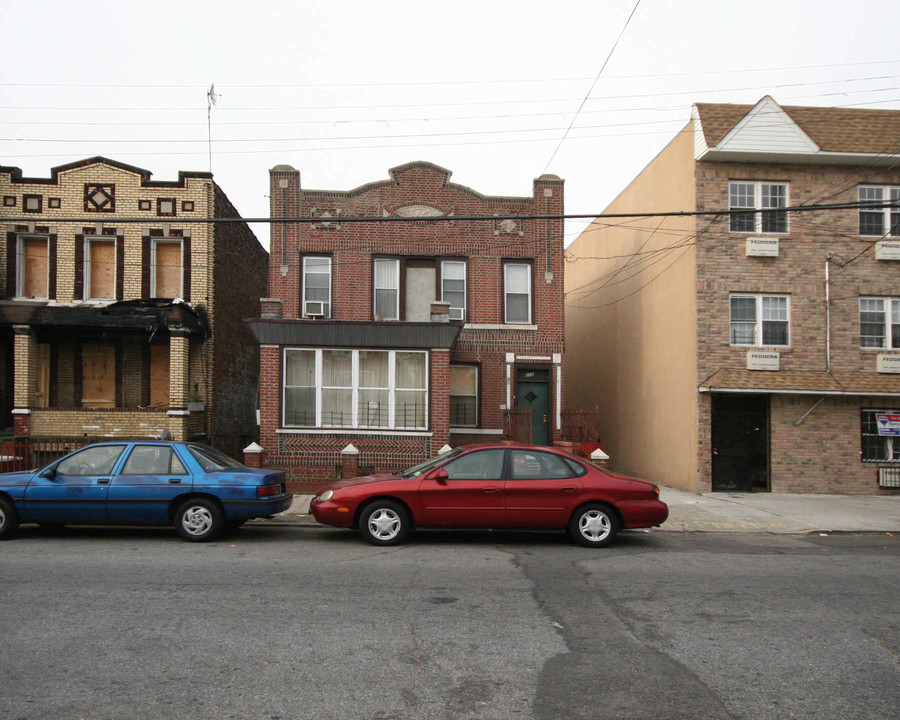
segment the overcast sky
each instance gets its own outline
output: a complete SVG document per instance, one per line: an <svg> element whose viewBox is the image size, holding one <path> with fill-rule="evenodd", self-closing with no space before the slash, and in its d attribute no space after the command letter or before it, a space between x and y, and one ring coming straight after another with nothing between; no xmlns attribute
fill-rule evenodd
<svg viewBox="0 0 900 720"><path fill-rule="evenodd" d="M268 217L268 169L281 163L296 166L307 189L345 190L388 177L388 168L424 159L451 170L452 180L487 195L530 196L532 179L548 171L566 179L566 213L599 213L689 120L692 102L755 103L767 93L783 104L900 109L900 52L896 39L900 10L897 0L861 0L855 4L830 0L558 0L554 2L466 0L444 3L344 0L216 0L156 0L149 2L1 1L4 60L0 68L0 164L21 167L27 177L48 177L53 166L99 154L146 169L158 180L176 179L178 170L210 170L206 93L213 82L219 99L211 112L212 169L218 182L244 217ZM255 224L256 235L268 246L268 225ZM568 222L567 243L586 223Z"/></svg>

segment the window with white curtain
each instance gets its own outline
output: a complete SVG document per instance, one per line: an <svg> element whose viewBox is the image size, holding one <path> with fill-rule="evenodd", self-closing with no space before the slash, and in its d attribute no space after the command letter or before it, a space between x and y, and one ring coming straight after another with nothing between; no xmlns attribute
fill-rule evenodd
<svg viewBox="0 0 900 720"><path fill-rule="evenodd" d="M290 348L284 350L283 421L284 427L310 427L404 429L424 430L427 426L428 408L428 353L422 351L332 349L304 349Z"/></svg>
<svg viewBox="0 0 900 720"><path fill-rule="evenodd" d="M398 259L379 258L374 260L374 314L384 320L399 321L399 303L400 263Z"/></svg>

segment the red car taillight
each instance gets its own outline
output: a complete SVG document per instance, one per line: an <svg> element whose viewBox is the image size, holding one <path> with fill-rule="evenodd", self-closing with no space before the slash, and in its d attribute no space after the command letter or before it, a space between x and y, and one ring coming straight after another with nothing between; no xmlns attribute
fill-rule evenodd
<svg viewBox="0 0 900 720"><path fill-rule="evenodd" d="M283 492L283 486L279 484L277 485L263 485L257 486L257 497L259 498L272 496L280 494Z"/></svg>

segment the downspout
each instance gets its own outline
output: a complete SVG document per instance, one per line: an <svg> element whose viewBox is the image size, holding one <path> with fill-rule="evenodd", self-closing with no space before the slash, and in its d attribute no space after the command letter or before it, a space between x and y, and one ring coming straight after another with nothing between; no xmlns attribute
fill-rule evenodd
<svg viewBox="0 0 900 720"><path fill-rule="evenodd" d="M826 372L831 373L831 335L830 312L830 263L834 255L833 251L826 252L825 271L825 298L826 320Z"/></svg>

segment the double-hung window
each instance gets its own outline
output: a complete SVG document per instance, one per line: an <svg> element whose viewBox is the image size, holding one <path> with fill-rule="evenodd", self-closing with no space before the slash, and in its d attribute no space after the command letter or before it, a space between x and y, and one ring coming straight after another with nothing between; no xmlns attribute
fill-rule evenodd
<svg viewBox="0 0 900 720"><path fill-rule="evenodd" d="M729 183L730 232L739 233L788 233L788 214L781 209L788 207L788 184L782 183L734 181Z"/></svg>
<svg viewBox="0 0 900 720"><path fill-rule="evenodd" d="M374 296L373 303L375 316L383 320L394 321L399 320L400 261L396 259L384 258L376 258L374 262Z"/></svg>
<svg viewBox="0 0 900 720"><path fill-rule="evenodd" d="M332 266L331 258L326 256L304 256L303 261L302 286L303 307L302 312L303 317L331 317L331 300Z"/></svg>
<svg viewBox="0 0 900 720"><path fill-rule="evenodd" d="M503 303L504 323L513 324L532 324L532 267L531 263L505 262L503 268Z"/></svg>
<svg viewBox="0 0 900 720"><path fill-rule="evenodd" d="M49 298L49 239L45 236L19 236L17 245L16 280L16 296L23 298L45 299Z"/></svg>
<svg viewBox="0 0 900 720"><path fill-rule="evenodd" d="M889 435L882 435L879 429L878 415L900 415L900 409L886 410L862 409L861 414L861 444L862 460L872 462L900 461L900 438Z"/></svg>
<svg viewBox="0 0 900 720"><path fill-rule="evenodd" d="M478 427L478 367L474 365L450 365L450 415L449 422L451 427Z"/></svg>
<svg viewBox="0 0 900 720"><path fill-rule="evenodd" d="M736 346L790 346L790 330L789 297L785 295L735 294L730 296L730 344Z"/></svg>
<svg viewBox="0 0 900 720"><path fill-rule="evenodd" d="M888 298L859 298L859 322L860 348L867 349L900 349L900 299Z"/></svg>
<svg viewBox="0 0 900 720"><path fill-rule="evenodd" d="M450 303L449 314L451 320L465 320L466 316L466 265L465 261L445 260L441 262L441 300Z"/></svg>
<svg viewBox="0 0 900 720"><path fill-rule="evenodd" d="M860 205L859 214L859 234L863 236L900 237L900 187L860 186L858 196ZM882 205L892 205L895 207L876 207Z"/></svg>
<svg viewBox="0 0 900 720"><path fill-rule="evenodd" d="M425 430L427 423L428 353L421 351L334 349L307 349L291 348L284 351L283 388L283 425L287 427L366 428L393 430Z"/></svg>

